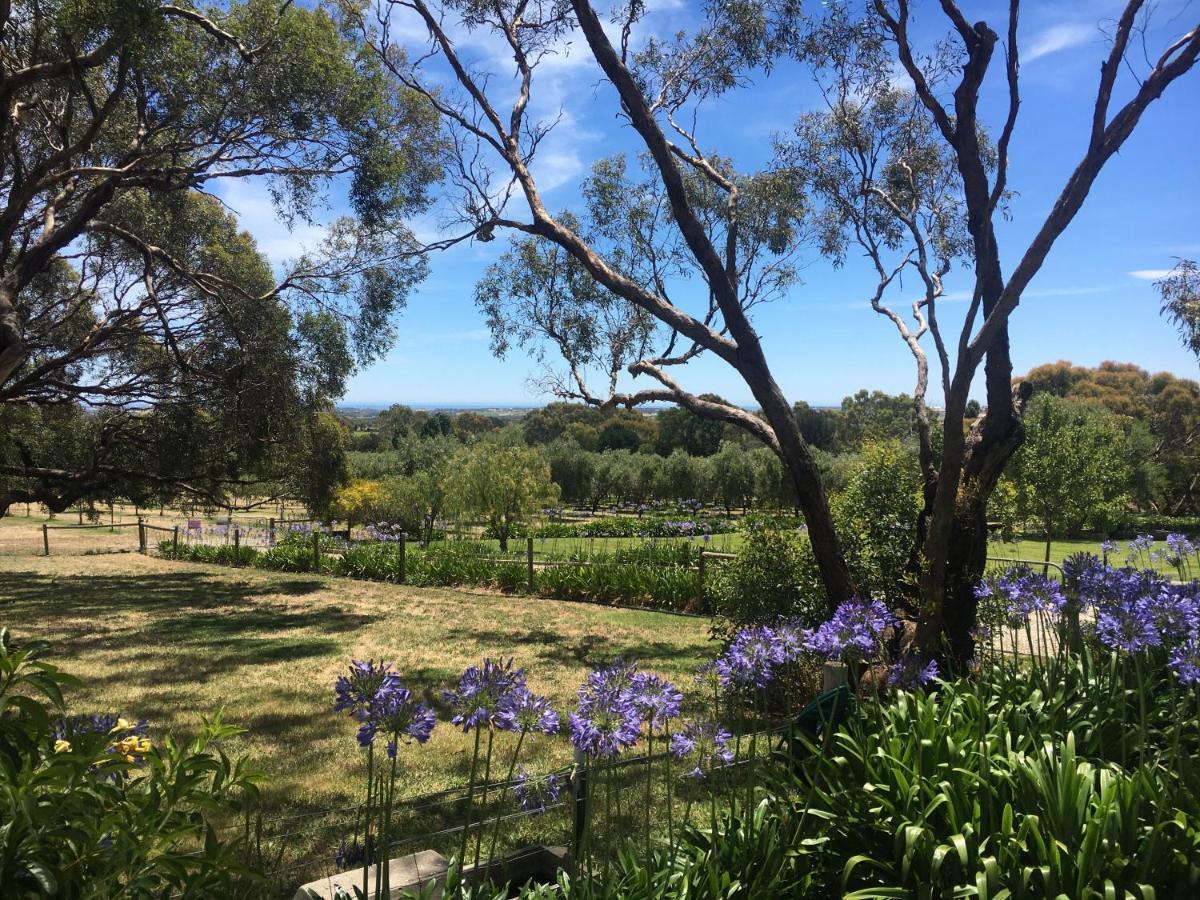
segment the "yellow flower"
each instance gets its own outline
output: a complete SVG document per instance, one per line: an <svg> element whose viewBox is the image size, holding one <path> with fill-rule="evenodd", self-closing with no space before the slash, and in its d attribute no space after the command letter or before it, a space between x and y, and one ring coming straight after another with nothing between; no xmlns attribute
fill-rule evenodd
<svg viewBox="0 0 1200 900"><path fill-rule="evenodd" d="M62 739L59 739L55 741L54 749L56 753L70 752L72 748L70 742Z"/></svg>
<svg viewBox="0 0 1200 900"><path fill-rule="evenodd" d="M114 732L127 731L132 729L136 726L127 719L123 717L119 717L116 725L113 730Z"/></svg>

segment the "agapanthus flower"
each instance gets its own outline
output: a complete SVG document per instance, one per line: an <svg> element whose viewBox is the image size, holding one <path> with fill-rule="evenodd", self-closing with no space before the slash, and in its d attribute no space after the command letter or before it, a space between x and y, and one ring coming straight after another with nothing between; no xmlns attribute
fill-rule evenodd
<svg viewBox="0 0 1200 900"><path fill-rule="evenodd" d="M1130 653L1159 645L1160 636L1155 626L1154 618L1146 603L1135 600L1128 600L1123 602L1107 605L1099 611L1097 618L1096 633L1101 642L1112 649Z"/></svg>
<svg viewBox="0 0 1200 900"><path fill-rule="evenodd" d="M494 723L499 730L518 732L534 732L548 735L557 733L560 727L559 715L552 709L548 700L544 697L534 694L522 685L508 692L498 703Z"/></svg>
<svg viewBox="0 0 1200 900"><path fill-rule="evenodd" d="M1011 621L1022 623L1032 615L1039 613L1060 612L1065 605L1066 599L1058 582L1054 580L1027 570L1017 569L1009 572L999 578L995 583L995 595L1002 599L1006 605Z"/></svg>
<svg viewBox="0 0 1200 900"><path fill-rule="evenodd" d="M922 666L919 656L906 656L895 662L889 667L887 681L891 687L909 690L926 686L936 680L939 674L938 666L936 660L930 660Z"/></svg>
<svg viewBox="0 0 1200 900"><path fill-rule="evenodd" d="M673 683L657 675L638 672L634 675L628 689L629 699L643 721L651 731L663 728L669 720L679 717L683 695Z"/></svg>
<svg viewBox="0 0 1200 900"><path fill-rule="evenodd" d="M690 722L683 731L672 735L671 744L671 754L678 759L695 759L695 765L688 774L695 778L703 778L716 769L732 764L734 757L733 751L728 746L732 738L731 734L712 721Z"/></svg>
<svg viewBox="0 0 1200 900"><path fill-rule="evenodd" d="M377 695L367 719L360 729L358 738L361 746L370 746L378 735L388 738L387 751L388 758L396 758L399 743L403 738L425 744L436 724L436 720L433 710L425 704L416 700L407 688L396 687L381 695Z"/></svg>
<svg viewBox="0 0 1200 900"><path fill-rule="evenodd" d="M840 604L831 618L820 626L807 641L807 648L829 659L839 659L843 658L869 660L877 653L883 635L887 628L895 624L895 620L882 601L853 598Z"/></svg>
<svg viewBox="0 0 1200 900"><path fill-rule="evenodd" d="M715 669L724 687L767 687L774 679L778 668L792 661L787 649L780 641L774 629L766 626L756 626L740 630L725 652L715 663Z"/></svg>
<svg viewBox="0 0 1200 900"><path fill-rule="evenodd" d="M456 712L451 721L455 726L461 726L464 732L486 725L490 727L495 726L502 702L509 693L526 685L523 669L513 669L513 659L505 661L484 660L482 667L471 666L462 673L457 690L445 692L444 699Z"/></svg>
<svg viewBox="0 0 1200 900"><path fill-rule="evenodd" d="M1183 684L1190 685L1200 685L1200 639L1194 637L1188 641L1174 648L1170 655L1169 664Z"/></svg>
<svg viewBox="0 0 1200 900"><path fill-rule="evenodd" d="M351 663L348 675L339 676L335 683L336 700L334 706L335 711L345 711L359 720L365 720L377 698L401 687L401 681L397 673L391 671L390 665L381 661L377 667L373 660L365 662L356 660Z"/></svg>
<svg viewBox="0 0 1200 900"><path fill-rule="evenodd" d="M613 665L590 673L578 692L579 703L577 711L569 715L571 738L575 747L594 756L616 757L622 750L635 744L640 734L641 718L630 694L636 669L617 660Z"/></svg>
<svg viewBox="0 0 1200 900"><path fill-rule="evenodd" d="M526 812L541 813L558 801L563 787L563 780L558 774L551 774L541 778L531 778L523 767L520 767L513 785L513 791L521 809Z"/></svg>
<svg viewBox="0 0 1200 900"><path fill-rule="evenodd" d="M1187 640L1195 636L1200 629L1200 605L1195 598L1189 596L1182 590L1173 585L1162 584L1155 594L1147 598L1142 602L1156 629L1161 644L1173 644Z"/></svg>

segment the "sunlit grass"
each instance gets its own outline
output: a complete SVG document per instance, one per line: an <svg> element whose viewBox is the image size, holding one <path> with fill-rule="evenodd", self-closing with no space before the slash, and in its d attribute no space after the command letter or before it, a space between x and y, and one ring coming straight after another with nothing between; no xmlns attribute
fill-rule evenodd
<svg viewBox="0 0 1200 900"><path fill-rule="evenodd" d="M20 641L38 637L52 641L61 665L86 683L68 697L74 711L110 711L150 720L153 734L189 735L202 717L223 708L225 719L249 730L225 749L250 756L272 777L263 799L266 815L294 814L348 806L359 801L365 760L354 739L355 723L332 711L333 681L352 657L392 660L408 685L441 710L441 693L464 667L486 656L512 656L528 673L530 686L566 709L588 669L619 656L685 683L696 666L715 651L706 620L542 599L392 585L333 578L175 563L135 554L97 556L0 554L0 619ZM426 746L402 754L403 792L408 797L466 784L472 740L443 723ZM570 745L561 737L526 740L523 758L530 771L547 771L571 764ZM413 818L412 826L435 830L447 822L436 812ZM325 837L335 846L345 822Z"/></svg>

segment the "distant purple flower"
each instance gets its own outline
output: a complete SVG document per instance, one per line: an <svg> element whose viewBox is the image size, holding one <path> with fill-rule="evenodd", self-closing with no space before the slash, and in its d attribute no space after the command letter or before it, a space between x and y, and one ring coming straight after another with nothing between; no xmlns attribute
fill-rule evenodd
<svg viewBox="0 0 1200 900"><path fill-rule="evenodd" d="M1177 647L1171 652L1169 664L1183 684L1192 685L1200 685L1200 639L1194 637L1188 642Z"/></svg>
<svg viewBox="0 0 1200 900"><path fill-rule="evenodd" d="M346 711L352 716L361 720L366 718L374 702L379 696L401 687L399 675L390 670L390 665L381 661L377 667L373 660L365 662L355 660L351 663L348 675L338 677L335 684L336 701L334 707L335 711Z"/></svg>
<svg viewBox="0 0 1200 900"><path fill-rule="evenodd" d="M711 721L690 722L684 731L672 735L671 744L671 754L678 759L695 759L695 765L688 774L695 778L703 778L718 768L730 765L735 757L728 745L732 738L730 733Z"/></svg>
<svg viewBox="0 0 1200 900"><path fill-rule="evenodd" d="M883 635L887 628L895 624L895 620L882 601L854 598L840 604L831 619L821 625L808 640L807 648L829 659L849 658L867 660L873 658L877 652Z"/></svg>
<svg viewBox="0 0 1200 900"><path fill-rule="evenodd" d="M482 667L471 666L462 673L457 690L445 692L444 699L455 712L451 723L468 732L477 727L494 726L503 701L509 693L526 685L523 670L513 670L513 659L505 661L484 660Z"/></svg>
<svg viewBox="0 0 1200 900"><path fill-rule="evenodd" d="M1116 543L1110 540L1106 540L1101 542L1101 550L1106 554L1113 553L1116 549Z"/></svg>
<svg viewBox="0 0 1200 900"><path fill-rule="evenodd" d="M899 660L889 667L887 681L889 686L906 690L911 690L917 687L924 687L936 680L939 674L938 666L936 660L930 660L923 667L918 656L908 656Z"/></svg>
<svg viewBox="0 0 1200 900"><path fill-rule="evenodd" d="M557 733L560 727L559 716L551 707L546 697L535 695L522 685L513 689L498 702L494 723L499 730L518 732L534 732L548 735Z"/></svg>
<svg viewBox="0 0 1200 900"><path fill-rule="evenodd" d="M541 778L531 778L522 766L514 782L513 791L522 810L528 812L541 813L558 801L563 785L563 780L558 774L551 774Z"/></svg>
<svg viewBox="0 0 1200 900"><path fill-rule="evenodd" d="M364 748L373 744L377 735L381 734L388 739L387 752L389 758L395 758L400 740L406 738L425 744L436 724L435 714L426 704L416 701L407 688L397 687L377 697L366 720L359 730L358 741Z"/></svg>
<svg viewBox="0 0 1200 900"><path fill-rule="evenodd" d="M642 673L633 675L629 689L629 699L642 720L646 723L651 732L664 727L668 721L679 716L683 695L673 683L657 675Z"/></svg>

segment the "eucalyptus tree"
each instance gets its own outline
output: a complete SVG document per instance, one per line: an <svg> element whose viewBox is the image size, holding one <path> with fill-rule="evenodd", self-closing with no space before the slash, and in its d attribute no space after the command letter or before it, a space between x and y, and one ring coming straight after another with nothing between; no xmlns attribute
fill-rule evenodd
<svg viewBox="0 0 1200 900"><path fill-rule="evenodd" d="M15 447L0 471L10 486L56 507L96 480L138 475L126 450L112 437L178 424L189 447L216 442L215 454L246 462L306 445L292 427L297 403L312 409L339 393L352 365L380 354L392 338L390 320L424 270L415 240L400 218L421 209L438 160L436 124L423 98L396 88L377 63L322 11L264 0L238 0L213 8L151 0L17 0L0 4L0 396ZM347 190L353 212L329 225L321 249L300 253L279 278L210 196L219 186L250 179L267 183L281 219L313 223L335 182ZM41 465L22 426L54 421L28 412L72 403L93 411L84 421L95 437L87 467ZM237 465L191 465L191 449L169 473L159 464L142 474L211 493L241 477Z"/></svg>
<svg viewBox="0 0 1200 900"><path fill-rule="evenodd" d="M1145 110L1194 66L1200 47L1200 28L1192 27L1140 66L1129 51L1138 40L1147 4L1129 0L1113 25L1081 158L1034 237L1004 272L995 224L1008 194L1008 154L1020 103L1018 1L1012 0L999 33L985 22L969 23L954 0L939 3L948 34L929 50L914 44L908 0L875 0L851 17L836 3L828 19L806 22L791 3L710 3L698 29L667 39L643 36L645 3L618 4L609 27L588 0L399 0L362 4L344 5L400 84L429 98L452 137L451 185L462 230L453 240L492 240L499 229L515 234L511 249L477 288L500 352L523 343L537 356L562 358L548 382L563 395L599 406L669 402L748 431L778 455L793 482L830 603L857 592L815 463L752 322L755 307L794 289L805 248L836 253L840 232L877 251L877 284L871 304L891 323L916 361L918 405L932 374L923 342L930 334L946 411L940 425L940 453L918 407L925 500L917 532L915 618L922 648L933 653L946 643L960 663L973 654L974 583L985 561L987 497L1022 438L1021 418L1029 391L1012 387L1007 324L1029 282L1079 210L1103 167L1128 139ZM861 135L866 155L847 208L799 151L759 171L745 172L706 145L699 110L716 96L741 92L783 52L800 56L829 91L830 107L796 137L830 141L839 168ZM598 160L584 186L583 208L556 214L547 207L532 164L553 122L532 115L539 66L579 38L608 84L601 95L637 138L639 154ZM686 387L686 365L706 354L738 373L758 407L751 412ZM937 312L942 276L963 259L975 281L963 326L956 337L942 334ZM977 108L982 84L997 76L1010 102L992 143ZM884 301L905 271L918 273L923 295L904 315ZM982 366L989 410L964 431L969 388ZM485 69L462 52L471 41L496 41L495 68ZM405 55L396 42L418 31L425 37L423 50ZM619 390L621 372L651 381L649 389ZM1136 83L1117 82L1125 65L1136 70ZM908 86L901 92L884 85L895 72ZM808 37L836 38L821 51ZM845 117L859 117L862 126L841 127Z"/></svg>
<svg viewBox="0 0 1200 900"><path fill-rule="evenodd" d="M1192 260L1180 260L1167 276L1157 284L1163 300L1161 313L1176 325L1185 346L1200 358L1200 267Z"/></svg>

